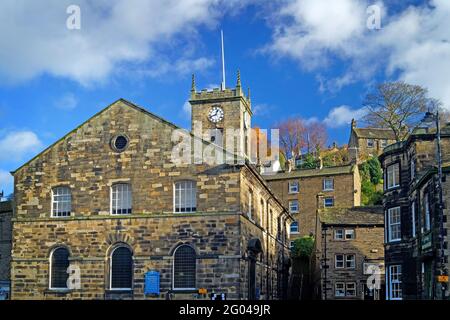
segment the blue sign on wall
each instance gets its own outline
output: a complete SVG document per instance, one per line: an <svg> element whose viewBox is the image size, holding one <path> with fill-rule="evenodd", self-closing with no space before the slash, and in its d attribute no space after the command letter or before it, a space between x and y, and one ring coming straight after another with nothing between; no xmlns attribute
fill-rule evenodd
<svg viewBox="0 0 450 320"><path fill-rule="evenodd" d="M145 295L156 294L160 295L160 273L155 271L150 271L146 273L145 274L145 280L144 293Z"/></svg>

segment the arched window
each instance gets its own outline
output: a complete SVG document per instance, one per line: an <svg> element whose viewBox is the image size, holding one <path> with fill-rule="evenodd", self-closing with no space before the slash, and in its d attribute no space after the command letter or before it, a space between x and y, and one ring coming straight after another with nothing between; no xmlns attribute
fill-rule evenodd
<svg viewBox="0 0 450 320"><path fill-rule="evenodd" d="M63 217L70 216L71 212L71 192L69 187L56 187L52 189L52 217Z"/></svg>
<svg viewBox="0 0 450 320"><path fill-rule="evenodd" d="M173 289L183 290L190 289L196 289L196 252L191 246L187 245L181 245L176 249L174 253L173 278Z"/></svg>
<svg viewBox="0 0 450 320"><path fill-rule="evenodd" d="M196 182L187 180L183 181L179 181L174 184L174 212L178 213L191 212L196 212Z"/></svg>
<svg viewBox="0 0 450 320"><path fill-rule="evenodd" d="M131 186L128 184L122 183L120 184L116 184L111 187L111 214L132 214L132 197Z"/></svg>
<svg viewBox="0 0 450 320"><path fill-rule="evenodd" d="M110 261L110 289L115 290L132 290L133 268L133 263L132 254L131 250L127 247L123 246L119 246L112 251Z"/></svg>
<svg viewBox="0 0 450 320"><path fill-rule="evenodd" d="M293 233L299 233L299 226L297 221L295 221L291 223L290 228L290 232Z"/></svg>
<svg viewBox="0 0 450 320"><path fill-rule="evenodd" d="M69 266L69 250L63 247L58 247L52 251L50 259L50 289L66 289L68 288L67 284L67 280L69 276L67 270Z"/></svg>

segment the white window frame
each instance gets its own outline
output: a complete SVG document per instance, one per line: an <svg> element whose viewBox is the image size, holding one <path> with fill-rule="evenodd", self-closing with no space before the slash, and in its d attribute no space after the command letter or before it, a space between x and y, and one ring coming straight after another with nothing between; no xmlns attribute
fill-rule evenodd
<svg viewBox="0 0 450 320"><path fill-rule="evenodd" d="M72 198L71 191L70 187L66 186L58 186L51 189L51 216L54 218L61 218L70 217L72 214ZM59 209L63 207L63 206L67 206L68 211L65 212L69 214L66 214L58 215ZM63 197L67 197L68 195L69 199L70 200L61 200L58 198ZM57 191L67 191L67 193L60 193ZM55 210L55 206L56 204L56 208Z"/></svg>
<svg viewBox="0 0 450 320"><path fill-rule="evenodd" d="M174 182L173 187L173 212L176 214L186 214L195 213L197 210L197 186L195 181L189 180L182 180ZM179 193L178 198L178 204L177 201L177 192ZM179 211L177 211L177 204L179 208ZM186 210L190 208L190 211ZM181 209L184 208L184 211Z"/></svg>
<svg viewBox="0 0 450 320"><path fill-rule="evenodd" d="M298 213L299 211L299 201L297 200L290 200L289 203L289 212L292 213ZM296 203L296 209L292 210L292 204L295 203Z"/></svg>
<svg viewBox="0 0 450 320"><path fill-rule="evenodd" d="M416 236L416 208L415 210L416 203L414 200L411 204L411 212L412 230L412 237L415 238Z"/></svg>
<svg viewBox="0 0 450 320"><path fill-rule="evenodd" d="M344 229L335 229L334 232L334 240L343 241L345 238L345 233ZM338 230L341 234L341 237L338 237Z"/></svg>
<svg viewBox="0 0 450 320"><path fill-rule="evenodd" d="M349 255L345 255L345 269L355 269L356 267L356 255L354 254L347 254ZM351 263L351 266L347 266L347 263ZM354 259L348 259L352 257Z"/></svg>
<svg viewBox="0 0 450 320"><path fill-rule="evenodd" d="M410 170L411 180L415 179L416 173L416 166L415 159L411 159L410 166Z"/></svg>
<svg viewBox="0 0 450 320"><path fill-rule="evenodd" d="M381 139L380 142L380 146L381 148L385 148L388 144L388 140L386 139Z"/></svg>
<svg viewBox="0 0 450 320"><path fill-rule="evenodd" d="M402 300L402 279L401 281L402 273L402 266L397 264L398 265L390 265L388 268L388 294L389 300ZM394 297L393 295L394 291L397 292L396 296ZM396 268L395 272L392 271ZM395 274L395 278L394 280L394 276Z"/></svg>
<svg viewBox="0 0 450 320"><path fill-rule="evenodd" d="M113 288L112 285L112 262L112 258L114 251L118 249L123 247L128 249L131 253L133 264L132 266L131 283L133 287L134 279L134 268L133 251L128 248L127 246L121 245L117 245L111 252L109 258L109 290L112 291L128 291L132 290L132 287L128 288Z"/></svg>
<svg viewBox="0 0 450 320"><path fill-rule="evenodd" d="M357 295L357 287L355 282L349 282L345 283L345 296L348 297L356 297ZM353 290L354 292L354 294L348 294L349 290ZM349 289L349 286L353 286L353 289Z"/></svg>
<svg viewBox="0 0 450 320"><path fill-rule="evenodd" d="M254 222L253 217L253 192L250 190L248 193L248 208L247 217L248 217L250 221Z"/></svg>
<svg viewBox="0 0 450 320"><path fill-rule="evenodd" d="M334 179L332 178L324 178L323 181L323 191L334 191ZM330 182L331 180L331 188L329 187L327 187L327 182Z"/></svg>
<svg viewBox="0 0 450 320"><path fill-rule="evenodd" d="M297 181L289 181L288 184L289 192L287 193L291 194L295 194L299 193L299 182Z"/></svg>
<svg viewBox="0 0 450 320"><path fill-rule="evenodd" d="M116 183L118 184L113 184L110 188L110 214L115 216L120 215L128 215L132 214L132 190L131 185L128 183ZM129 204L129 208L127 208L123 207L119 208L119 197L114 198L114 194L117 193L118 195L119 191L115 191L113 190L118 187L120 186L127 186L127 190L120 190L120 191L125 193L120 197L120 201L122 202L122 206L124 206L124 204ZM131 213L114 213L114 209L119 210L130 209ZM123 195L127 194L125 198L124 199Z"/></svg>
<svg viewBox="0 0 450 320"><path fill-rule="evenodd" d="M394 163L388 166L387 165L386 174L386 184L387 190L389 190L400 186L400 165L399 163ZM399 181L396 181L395 168L398 168L398 179Z"/></svg>
<svg viewBox="0 0 450 320"><path fill-rule="evenodd" d="M290 229L290 233L293 234L298 234L299 232L299 225L298 221L293 221L295 222L292 222L289 229ZM295 231L292 230L292 225L296 223L297 225L297 230Z"/></svg>
<svg viewBox="0 0 450 320"><path fill-rule="evenodd" d="M368 138L367 141L367 147L370 148L374 148L375 144L375 140L371 138Z"/></svg>
<svg viewBox="0 0 450 320"><path fill-rule="evenodd" d="M325 208L329 208L334 207L334 197L325 197L323 201L324 201L324 206ZM332 205L327 205L327 200L331 200L332 201Z"/></svg>
<svg viewBox="0 0 450 320"><path fill-rule="evenodd" d="M431 230L431 219L430 208L429 197L428 193L426 193L424 199L425 213L424 230L427 231Z"/></svg>
<svg viewBox="0 0 450 320"><path fill-rule="evenodd" d="M336 282L335 285L334 296L337 297L345 297L346 291L346 286L345 282ZM341 290L342 294L338 294L338 290ZM338 289L338 285L343 287L340 289Z"/></svg>
<svg viewBox="0 0 450 320"><path fill-rule="evenodd" d="M335 269L345 269L345 255L343 254L335 254ZM342 262L342 267L339 267L338 265L338 261L341 262ZM342 258L342 260L338 260L338 256L341 256Z"/></svg>
<svg viewBox="0 0 450 320"><path fill-rule="evenodd" d="M394 208L389 208L387 213L388 231L388 242L393 242L402 240L401 239L401 207L392 207ZM394 238L393 235L393 231L392 233L393 226L398 226L399 230L399 237ZM398 209L398 222L392 222L392 217L391 215L397 211Z"/></svg>
<svg viewBox="0 0 450 320"><path fill-rule="evenodd" d="M350 241L355 239L355 230L353 229L346 229L344 234L344 238L346 241ZM348 237L346 236L351 234L352 235L351 238L346 238Z"/></svg>

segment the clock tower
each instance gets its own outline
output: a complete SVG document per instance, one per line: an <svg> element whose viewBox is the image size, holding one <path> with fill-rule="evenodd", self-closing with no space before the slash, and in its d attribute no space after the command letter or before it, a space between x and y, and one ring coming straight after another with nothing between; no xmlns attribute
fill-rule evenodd
<svg viewBox="0 0 450 320"><path fill-rule="evenodd" d="M251 119L252 115L250 95L245 95L242 90L240 72L238 71L236 84L235 88L215 88L211 90L204 89L200 91L196 91L195 79L193 75L192 80L192 85L191 89L190 102L192 109L192 116L191 120L192 130L201 123L203 139L213 142L242 157L250 158L251 136ZM227 136L234 133L234 146L227 146Z"/></svg>

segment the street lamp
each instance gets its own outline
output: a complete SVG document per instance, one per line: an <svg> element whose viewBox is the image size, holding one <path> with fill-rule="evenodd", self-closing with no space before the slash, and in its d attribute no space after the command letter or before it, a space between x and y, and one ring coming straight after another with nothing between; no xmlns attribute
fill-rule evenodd
<svg viewBox="0 0 450 320"><path fill-rule="evenodd" d="M427 112L422 122L423 123L428 125L428 127L435 123L436 127L437 156L438 172L438 191L439 201L438 206L440 222L440 234L439 238L440 242L440 276L447 275L447 271L445 267L444 235L444 222L443 201L442 178L443 180L442 165L441 138L440 119L439 110L437 110L435 114ZM441 281L442 299L445 299L445 295L446 285Z"/></svg>

